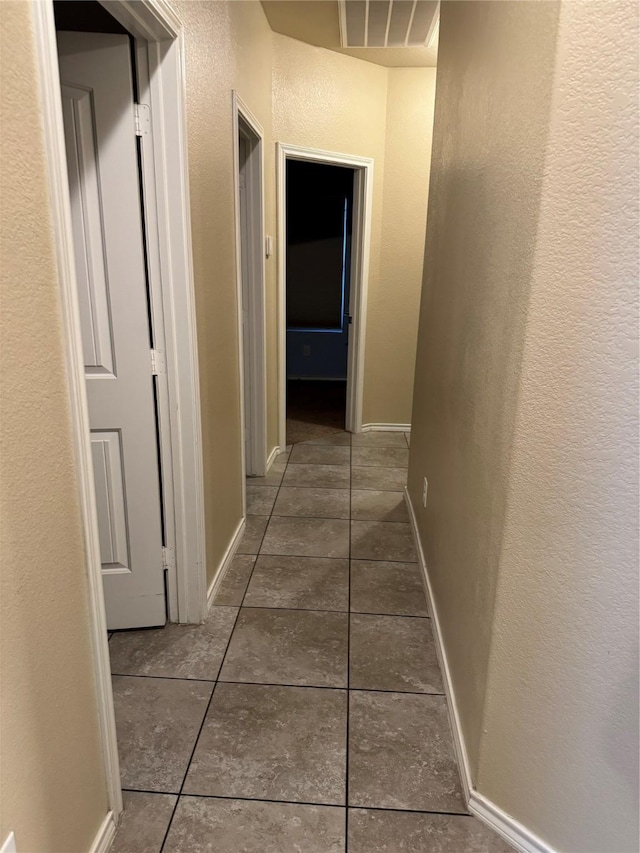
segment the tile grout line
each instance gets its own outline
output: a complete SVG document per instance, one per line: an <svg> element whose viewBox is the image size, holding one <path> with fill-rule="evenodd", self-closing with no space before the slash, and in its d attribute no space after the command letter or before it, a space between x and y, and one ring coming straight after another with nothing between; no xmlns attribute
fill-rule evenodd
<svg viewBox="0 0 640 853"><path fill-rule="evenodd" d="M348 491L344 486L328 486L306 485L293 484L295 485L284 484L284 488L290 489L309 490L322 489L328 491ZM363 487L355 488L354 491L377 491L403 494L402 490L398 488L386 488L379 486L373 488ZM276 486L269 484L255 484L248 484L253 486L258 489L275 488L280 488L280 486ZM401 469L406 472L409 469ZM348 466L338 466L346 468ZM295 468L295 463L292 464Z"/></svg>
<svg viewBox="0 0 640 853"><path fill-rule="evenodd" d="M244 590L228 640L220 664L209 700L194 743L175 804L163 838L159 853L163 852L177 810L199 741L203 729L214 697L217 685L225 682L220 680L220 676L243 606L244 601L252 578L260 551L268 528L271 515L269 515L251 570L247 584ZM289 462L290 454L289 454L273 505L274 506L280 491ZM244 488L246 489L247 483L245 478Z"/></svg>
<svg viewBox="0 0 640 853"><path fill-rule="evenodd" d="M273 554L269 553L255 554L245 554L243 553L238 556L267 557L289 557L301 559L308 559L345 560L349 557L317 557L312 555L292 554ZM416 566L419 566L418 561L402 560L387 560L372 558L355 558L354 562L379 563L387 563ZM219 606L238 606L236 605L216 605ZM329 519L332 520L342 520L347 521L347 519ZM139 629L143 631L148 629Z"/></svg>
<svg viewBox="0 0 640 853"><path fill-rule="evenodd" d="M429 615L391 613L367 611L341 610L312 607L281 607L266 605L248 605L244 604L243 609L260 610L286 610L295 612L326 613L342 614L351 613L355 615L376 616L393 618L426 619L430 619ZM234 605L211 605L219 607L234 607ZM200 679L203 680L215 680L213 679ZM336 558L339 559L347 559L345 558Z"/></svg>
<svg viewBox="0 0 640 853"><path fill-rule="evenodd" d="M244 590L240 604L238 608L232 629L229 635L216 677L211 694L196 737L193 748L190 755L177 798L160 847L159 853L163 853L179 803L183 795L184 788L200 738L203 729L214 697L217 685L221 682L219 677L226 658L229 647L238 622L246 594L257 560L257 556L255 557L247 585ZM260 548L266 532L266 527L261 540Z"/></svg>
<svg viewBox="0 0 640 853"><path fill-rule="evenodd" d="M351 561L352 539L352 505L353 483L353 436L350 432L349 437L349 529L348 552L349 556L348 567L348 590L347 613L347 683L346 706L346 741L345 764L345 828L344 851L348 853L349 841L349 767L350 745L350 648L351 640L350 636L351 624Z"/></svg>
<svg viewBox="0 0 640 853"><path fill-rule="evenodd" d="M349 835L349 813L351 809L396 813L470 817L469 812L458 812L421 809L408 809L358 804L351 805L349 801L350 715L350 692L389 693L401 695L440 696L446 695L439 692L412 691L362 688L351 687L350 660L352 535L353 457L353 437L349 435L349 468L348 563L347 578L348 584L347 611L309 608L286 608L244 605L247 595L271 520L275 517L308 518L304 516L275 516L276 503L283 488L293 449L286 459L282 476L255 555L245 555L253 557L253 563L225 647L215 679L182 678L178 676L152 676L142 675L122 677L152 678L191 681L213 684L212 690L178 791L166 792L122 787L123 791L130 792L171 795L176 798L164 835L159 853L164 851L180 801L184 797L217 800L236 800L245 802L284 803L295 805L345 809L344 822L345 829L344 844L344 853L348 853ZM345 804L272 799L246 796L195 794L183 793L199 742L212 705L218 684L243 684L273 687L299 687L324 690L344 690L346 695ZM227 681L220 676L243 609L260 609L278 611L290 610L314 613L347 613L346 687L326 685L296 684L285 684L249 681ZM409 614L357 613L364 615L403 618L426 619L430 617ZM405 565L410 566L418 564L410 561L363 559L355 561ZM296 557L296 555L261 555L270 556ZM401 525L405 522L381 522ZM363 490L368 491L396 491L392 490Z"/></svg>
<svg viewBox="0 0 640 853"><path fill-rule="evenodd" d="M182 794L195 752L214 696L217 683L217 679L213 684L213 687L199 728L194 743L181 784L176 797L176 801L166 828L160 848L158 853L163 853L164 848L171 829L172 825Z"/></svg>
<svg viewBox="0 0 640 853"><path fill-rule="evenodd" d="M246 797L239 795L228 795L218 794L214 795L190 793L182 796L201 799L220 800L239 800L245 802L262 802L266 803L324 807L341 809L345 808L342 804L296 800L280 800L256 797ZM474 818L469 812L459 812L417 809L406 809L365 805L355 805L348 808L365 810L409 814L441 815L457 817ZM129 788L123 788L123 792L149 794L167 796L178 796L177 792Z"/></svg>
<svg viewBox="0 0 640 853"><path fill-rule="evenodd" d="M344 516L317 516L276 514L272 512L270 515L260 514L247 514L248 517L257 518L279 518L298 519L306 521L314 520L353 521L365 523L390 524L406 524L410 526L410 522L389 520L385 519L365 518L351 519ZM316 491L314 488L309 491ZM343 492L348 490L339 490ZM330 490L333 491L340 491L338 490ZM348 500L351 502L351 498Z"/></svg>
<svg viewBox="0 0 640 853"><path fill-rule="evenodd" d="M288 683L284 682L246 681L219 678L215 681L202 679L186 678L170 676L136 675L131 676L114 673L114 677L129 678L140 678L161 680L192 681L196 683L227 684L255 686L299 688L304 689L359 692L422 696L446 696L444 692L430 691L423 691L361 687L348 687L344 685Z"/></svg>

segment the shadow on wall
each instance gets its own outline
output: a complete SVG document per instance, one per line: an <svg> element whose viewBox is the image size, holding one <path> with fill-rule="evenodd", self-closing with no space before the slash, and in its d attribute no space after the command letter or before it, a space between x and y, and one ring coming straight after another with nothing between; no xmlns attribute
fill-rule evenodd
<svg viewBox="0 0 640 853"><path fill-rule="evenodd" d="M559 11L549 3L540 15L539 4L521 4L516 41L504 55L495 52L496 39L511 32L508 20L514 10L482 7L470 14L469 4L449 4L442 16L425 264L416 365L409 488L437 602L472 772L477 772L494 603L507 500L507 483L517 412L518 391L537 235ZM492 42L476 39L474 17L491 14L497 22ZM422 481L429 474L429 507L422 509ZM515 72L511 56L517 46L520 59ZM469 68L478 68L478 75L469 75Z"/></svg>

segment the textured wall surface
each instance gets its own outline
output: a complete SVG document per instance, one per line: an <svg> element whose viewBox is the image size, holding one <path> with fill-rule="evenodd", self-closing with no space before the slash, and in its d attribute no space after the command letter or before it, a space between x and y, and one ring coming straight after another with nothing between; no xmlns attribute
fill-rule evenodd
<svg viewBox="0 0 640 853"><path fill-rule="evenodd" d="M385 157L380 274L378 287L370 291L368 307L368 347L364 390L363 423L411 423L411 413L419 311L423 270L436 74L435 68L389 68L385 133Z"/></svg>
<svg viewBox="0 0 640 853"><path fill-rule="evenodd" d="M637 850L638 490L637 307L638 269L637 8L631 3L452 3L443 5L425 282L419 338L409 486L427 558L476 788L558 851L607 853ZM430 479L428 510L420 509L422 475Z"/></svg>
<svg viewBox="0 0 640 853"><path fill-rule="evenodd" d="M434 69L387 69L274 33L273 104L274 141L374 158L375 162L363 411L363 423L406 423L410 421L418 310L424 245L434 93Z"/></svg>
<svg viewBox="0 0 640 853"><path fill-rule="evenodd" d="M364 422L408 422L411 405L414 355L427 197L429 151L434 94L433 69L387 69L272 33L259 2L173 2L186 27L189 160L205 469L208 579L212 579L240 519L242 501L233 196L231 90L235 88L261 124L265 134L265 233L276 236L275 145L278 141L375 158L374 196L364 411ZM268 451L278 444L278 361L276 257L266 260L267 387ZM383 237L383 209L387 192L391 206ZM386 145L393 179L385 184ZM393 80L392 99L388 99L387 80ZM397 184L411 179L412 185L403 189ZM404 222L402 241L396 222ZM381 251L386 274L381 279ZM387 107L391 110L392 124L387 124Z"/></svg>
<svg viewBox="0 0 640 853"><path fill-rule="evenodd" d="M1 832L16 830L19 851L86 851L107 809L96 718L87 616L84 556L71 451L54 258L52 250L28 3L1 2L2 24L2 223L3 227L2 394L2 682ZM272 35L259 2L177 2L172 3L185 24L190 188L201 388L208 574L213 577L242 515L241 453L233 199L233 148L231 92L235 87L265 130L266 231L275 236L275 177L272 120ZM376 218L372 263L372 289L375 293L379 276L388 70L279 37L289 43L278 56L291 90L276 87L276 117L285 120L286 141L376 157ZM266 263L268 345L269 445L278 443L275 260ZM305 127L289 134L300 118Z"/></svg>
<svg viewBox="0 0 640 853"><path fill-rule="evenodd" d="M417 356L409 485L441 618L471 764L476 771L508 478L509 461L535 241L555 49L557 5L552 3L454 3L446 4L442 16L424 281ZM422 509L422 477L429 480L429 508ZM522 104L527 103L526 121L522 116Z"/></svg>
<svg viewBox="0 0 640 853"><path fill-rule="evenodd" d="M242 516L241 447L233 170L232 89L236 89L265 130L265 182L267 234L274 229L274 156L271 141L271 32L259 3L174 2L175 9L185 24L188 140L192 230L202 412L208 580L212 580ZM275 325L275 259L266 260L268 322ZM277 432L277 413L269 409L270 436ZM277 388L277 378L270 355L269 388Z"/></svg>
<svg viewBox="0 0 640 853"><path fill-rule="evenodd" d="M529 306L495 614L478 781L479 789L560 850L600 853L638 851L638 125L638 4L624 0L614 3L562 3L551 116Z"/></svg>
<svg viewBox="0 0 640 853"><path fill-rule="evenodd" d="M385 135L388 73L387 69L274 33L273 100L273 125L274 141L371 158L375 160L369 279L369 292L372 301L380 286L380 265L385 157ZM369 355L373 346L372 329L367 328L364 373L368 375ZM366 401L363 405L364 412L368 411Z"/></svg>
<svg viewBox="0 0 640 853"><path fill-rule="evenodd" d="M2 96L0 100L1 147L0 152L0 266L2 277L0 316L0 399L1 421L0 540L1 569L0 624L0 842L13 829L20 853L83 853L88 850L108 809L96 710L88 616L84 549L71 444L58 288L52 239L29 3L4 1L0 6Z"/></svg>

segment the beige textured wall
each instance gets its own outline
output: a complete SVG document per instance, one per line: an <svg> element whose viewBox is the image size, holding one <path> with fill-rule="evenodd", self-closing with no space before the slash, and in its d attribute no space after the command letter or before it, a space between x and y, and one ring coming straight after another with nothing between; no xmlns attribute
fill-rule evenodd
<svg viewBox="0 0 640 853"><path fill-rule="evenodd" d="M441 618L471 764L476 772L491 633L493 606L501 544L526 308L528 302L552 81L557 11L554 3L462 3L448 3L442 16L424 283L417 357L409 485ZM429 477L429 509L422 509L422 477ZM522 120L522 104L527 103L526 121Z"/></svg>
<svg viewBox="0 0 640 853"><path fill-rule="evenodd" d="M240 397L238 369L237 308L233 171L232 92L235 88L265 129L265 164L267 208L267 231L274 228L273 150L271 140L271 32L259 2L173 2L175 8L185 25L186 46L188 146L192 228L202 413L208 581L212 580L242 516ZM269 318L275 323L275 260L266 261ZM277 413L268 412L272 432L277 430ZM274 385L275 368L270 369L270 382Z"/></svg>
<svg viewBox="0 0 640 853"><path fill-rule="evenodd" d="M275 150L272 132L272 35L260 2L231 2L233 30L235 36L236 64L235 87L241 98L260 122L264 131L265 233L276 238L276 195ZM277 345L277 336L267 334L267 442L268 452L279 443ZM267 329L275 329L277 324L277 303L276 258L274 254L270 259L265 260L266 322Z"/></svg>
<svg viewBox="0 0 640 853"><path fill-rule="evenodd" d="M428 149L433 98L433 69L386 69L271 33L260 2L177 2L173 4L186 26L190 187L203 426L208 578L212 580L241 517L242 498L233 199L231 90L235 88L262 125L265 135L265 233L276 235L275 174L275 140L376 158L372 239L369 324L366 355L365 422L408 422L412 388L412 351L415 344L417 304L426 200L426 193L401 194L394 180L387 185L393 213L387 225L393 234L384 254L385 281L381 279L381 254L385 145L391 149L393 174L401 181L407 174L406 160L415 148ZM278 444L278 385L276 257L266 260L268 451ZM399 131L386 132L387 79L393 75L395 94L404 106L392 114ZM405 240L396 252L393 222L402 218L410 232L419 236L413 247ZM427 154L411 174L425 186L428 179ZM389 362L396 365L393 382L388 382ZM389 284L394 290L390 299L380 291ZM395 281L392 273L396 262L403 274ZM407 110L416 118L408 127ZM416 113L414 97L423 105Z"/></svg>
<svg viewBox="0 0 640 853"><path fill-rule="evenodd" d="M375 158L363 411L363 423L410 423L418 309L422 269L434 96L434 69L387 69L274 33L273 100L273 133L275 141Z"/></svg>
<svg viewBox="0 0 640 853"><path fill-rule="evenodd" d="M273 100L273 127L274 141L375 159L369 278L369 298L373 304L380 286L380 256L381 252L385 156L385 135L388 73L387 69L274 33ZM373 338L370 326L367 330L365 354L365 373L367 373ZM362 412L370 413L365 401Z"/></svg>
<svg viewBox="0 0 640 853"><path fill-rule="evenodd" d="M39 112L27 3L1 2L2 24L2 143L3 304L2 423L2 717L1 833L15 829L20 850L71 851L87 849L107 808L97 731L87 616L83 552L72 462L55 274L42 153L38 148ZM173 4L186 26L190 184L201 381L208 575L212 579L241 517L242 499L233 200L231 90L235 88L265 129L266 231L275 235L275 180L271 92L272 36L259 2L177 2ZM377 160L371 296L375 305L379 287L388 71L373 65L330 53L333 63L326 62L328 52L282 38L276 64L274 119L285 141L372 156ZM275 259L267 261L269 445L277 443L277 380ZM69 820L68 803L73 802L73 820Z"/></svg>
<svg viewBox="0 0 640 853"><path fill-rule="evenodd" d="M0 424L2 440L0 486L0 842L13 829L20 853L85 853L108 810L97 719L88 622L84 550L71 445L58 289L50 220L29 3L4 1L0 5L1 135L0 162L0 269L2 280L0 316Z"/></svg>
<svg viewBox="0 0 640 853"><path fill-rule="evenodd" d="M370 292L367 318L369 328L363 411L363 423L411 423L411 413L420 299L422 283L436 75L436 68L391 68L388 73L380 273L378 286Z"/></svg>
<svg viewBox="0 0 640 853"><path fill-rule="evenodd" d="M637 374L637 11L632 3L454 3L443 4L425 278L419 336L409 486L425 550L476 788L558 850L603 853L637 850L638 425ZM421 510L422 475L429 475L429 507Z"/></svg>
<svg viewBox="0 0 640 853"><path fill-rule="evenodd" d="M234 87L260 122L265 133L265 225L267 233L276 236L275 141L373 157L375 162L364 412L364 422L409 422L426 208L426 194L434 89L434 69L387 69L272 33L259 2L173 3L186 26L190 186L200 363L205 474L206 500L208 577L213 578L241 516L240 440L233 198L231 91ZM278 361L276 257L266 260L268 451L278 445ZM385 182L385 165L389 165L392 177ZM388 197L390 212L382 225ZM419 158L410 165L414 151Z"/></svg>
<svg viewBox="0 0 640 853"><path fill-rule="evenodd" d="M479 788L560 850L600 853L638 851L638 64L638 5L629 1L562 4L552 106L526 331L494 623L478 779Z"/></svg>

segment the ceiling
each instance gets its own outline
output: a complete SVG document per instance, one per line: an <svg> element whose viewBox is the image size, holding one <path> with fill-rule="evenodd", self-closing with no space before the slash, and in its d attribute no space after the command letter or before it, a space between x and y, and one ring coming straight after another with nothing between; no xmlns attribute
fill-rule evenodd
<svg viewBox="0 0 640 853"><path fill-rule="evenodd" d="M435 67L437 58L437 40L433 47L341 47L340 13L338 0L261 0L268 21L273 31L305 42L387 67Z"/></svg>

